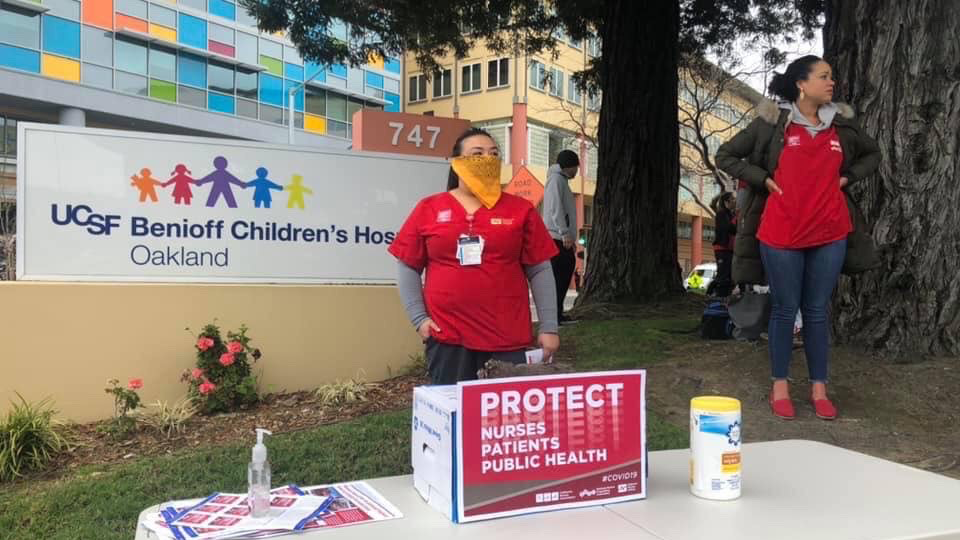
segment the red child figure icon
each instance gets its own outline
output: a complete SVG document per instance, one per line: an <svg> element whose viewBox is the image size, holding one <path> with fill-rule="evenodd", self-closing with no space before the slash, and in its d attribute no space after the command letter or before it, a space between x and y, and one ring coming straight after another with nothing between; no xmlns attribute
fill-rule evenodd
<svg viewBox="0 0 960 540"><path fill-rule="evenodd" d="M152 173L150 169L145 168L140 170L140 176L134 175L130 177L132 181L131 186L137 187L140 193L139 202L145 202L148 196L151 202L158 202L155 186L164 184L151 177Z"/></svg>
<svg viewBox="0 0 960 540"><path fill-rule="evenodd" d="M196 181L188 175L193 174L183 164L179 164L175 167L175 171L172 173L173 177L161 185L164 187L174 184L173 196L175 204L180 204L191 205L192 193L190 186L192 184L196 185Z"/></svg>

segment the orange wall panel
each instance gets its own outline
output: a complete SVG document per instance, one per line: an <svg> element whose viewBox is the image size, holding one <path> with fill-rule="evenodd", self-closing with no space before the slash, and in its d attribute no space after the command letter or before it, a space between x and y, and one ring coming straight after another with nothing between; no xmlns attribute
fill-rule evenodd
<svg viewBox="0 0 960 540"><path fill-rule="evenodd" d="M84 23L111 30L113 29L113 0L84 0L82 3L82 19Z"/></svg>
<svg viewBox="0 0 960 540"><path fill-rule="evenodd" d="M139 32L148 33L149 29L148 22L138 18L123 15L117 12L116 17L116 25L117 29L121 29L125 28Z"/></svg>

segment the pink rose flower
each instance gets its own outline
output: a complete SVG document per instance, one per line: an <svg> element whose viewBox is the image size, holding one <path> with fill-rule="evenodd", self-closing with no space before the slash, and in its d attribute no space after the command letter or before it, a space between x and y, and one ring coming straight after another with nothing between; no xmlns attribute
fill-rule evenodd
<svg viewBox="0 0 960 540"><path fill-rule="evenodd" d="M191 373L193 379L198 380L203 376L203 370L199 368L194 368Z"/></svg>
<svg viewBox="0 0 960 540"><path fill-rule="evenodd" d="M204 382L205 383L200 384L198 389L201 395L208 395L216 390L216 385L208 381Z"/></svg>
<svg viewBox="0 0 960 540"><path fill-rule="evenodd" d="M214 345L214 341L210 338L206 337L200 337L196 345L200 351L206 351Z"/></svg>
<svg viewBox="0 0 960 540"><path fill-rule="evenodd" d="M128 389L133 390L137 390L143 387L143 383L142 379L137 378L135 379L131 379L128 383Z"/></svg>
<svg viewBox="0 0 960 540"><path fill-rule="evenodd" d="M244 349L243 345L239 342L234 341L228 344L227 348L230 353L241 353Z"/></svg>
<svg viewBox="0 0 960 540"><path fill-rule="evenodd" d="M221 356L219 360L220 364L226 367L232 365L235 361L234 355L231 353L226 353Z"/></svg>

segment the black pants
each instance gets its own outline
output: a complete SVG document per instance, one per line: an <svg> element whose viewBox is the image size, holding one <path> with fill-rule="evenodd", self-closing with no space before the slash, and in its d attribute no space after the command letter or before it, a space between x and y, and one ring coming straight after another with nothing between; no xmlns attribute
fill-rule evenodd
<svg viewBox="0 0 960 540"><path fill-rule="evenodd" d="M455 384L460 381L477 379L477 372L482 369L488 360L493 359L506 363L521 364L526 362L525 351L521 349L516 351L492 352L476 351L457 345L441 343L433 338L429 338L426 343L425 352L428 370L431 377L431 383L437 385L446 385Z"/></svg>
<svg viewBox="0 0 960 540"><path fill-rule="evenodd" d="M717 297L728 297L732 292L733 287L732 272L732 259L733 253L730 251L715 251L715 256L717 267L717 273L712 284L711 284Z"/></svg>
<svg viewBox="0 0 960 540"><path fill-rule="evenodd" d="M575 248L572 247L568 249L563 246L563 242L559 240L553 240L560 253L551 259L551 264L556 283L558 310L558 319L562 317L564 310L564 300L576 266L576 261Z"/></svg>

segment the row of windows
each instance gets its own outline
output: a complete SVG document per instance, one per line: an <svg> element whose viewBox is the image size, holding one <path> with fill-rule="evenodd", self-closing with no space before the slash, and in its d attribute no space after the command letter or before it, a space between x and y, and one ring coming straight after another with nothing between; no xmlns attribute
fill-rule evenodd
<svg viewBox="0 0 960 540"><path fill-rule="evenodd" d="M553 97L564 98L566 89L566 99L574 104L581 105L583 100L583 94L572 76L567 77L561 69L554 67L548 67L540 61L531 61L528 79L530 87L547 92ZM587 108L591 111L600 111L601 101L599 94L592 96L587 96Z"/></svg>
<svg viewBox="0 0 960 540"><path fill-rule="evenodd" d="M0 115L0 156L15 156L17 149L17 120L9 118Z"/></svg>
<svg viewBox="0 0 960 540"><path fill-rule="evenodd" d="M482 80L483 62L477 62L464 65L461 68L460 79L461 83L460 93L464 94L482 91L483 85ZM504 87L509 85L509 68L510 60L506 58L487 61L487 88L492 89ZM452 95L452 69L442 69L440 73L436 74L432 77L432 94L433 98L447 97ZM409 85L408 102L412 103L427 100L427 77L424 73L409 77Z"/></svg>
<svg viewBox="0 0 960 540"><path fill-rule="evenodd" d="M688 240L692 239L692 223L687 221L677 221L677 237L680 239L684 239ZM712 242L715 238L715 227L708 225L703 225L701 237L704 241Z"/></svg>

